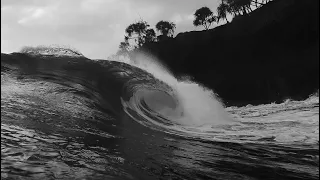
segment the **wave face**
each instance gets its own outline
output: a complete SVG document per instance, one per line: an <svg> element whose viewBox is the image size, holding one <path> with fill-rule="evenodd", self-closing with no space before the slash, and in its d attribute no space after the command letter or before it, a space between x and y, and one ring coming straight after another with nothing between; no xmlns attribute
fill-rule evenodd
<svg viewBox="0 0 320 180"><path fill-rule="evenodd" d="M216 98L213 92L189 80L178 80L163 66L156 61L155 58L145 54L136 55L138 60L131 64L131 65L150 73L153 77L147 78L148 82L140 83L130 80L125 85L133 95L128 101L122 100L126 113L139 122L152 128L160 128L166 131L184 131L183 128L188 127L193 127L225 125L233 122L225 111L222 105ZM141 75L138 77L142 77L145 75Z"/></svg>
<svg viewBox="0 0 320 180"><path fill-rule="evenodd" d="M255 106L225 108L212 91L186 78L176 78L153 57L140 54L137 62L129 64L119 62L87 59L80 54L59 49L40 48L42 53L27 48L26 53L1 54L1 136L2 148L1 177L5 179L48 179L52 178L69 179L89 178L98 179L319 179L319 96L313 96L304 101L287 101L281 104L271 104Z"/></svg>

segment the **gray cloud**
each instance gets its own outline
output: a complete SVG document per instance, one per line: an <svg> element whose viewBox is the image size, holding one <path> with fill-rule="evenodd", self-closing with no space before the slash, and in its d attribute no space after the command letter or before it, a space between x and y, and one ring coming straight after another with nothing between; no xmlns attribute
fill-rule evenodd
<svg viewBox="0 0 320 180"><path fill-rule="evenodd" d="M218 1L210 0L196 1L192 0L115 0L15 0L1 0L1 52L10 52L19 50L22 46L29 45L47 45L54 44L69 45L77 49L90 58L106 58L117 51L119 43L123 40L124 30L129 24L142 18L148 22L153 27L159 20L167 20L174 21L177 25L176 33L202 29L193 27L192 20L194 11L202 6L206 6L215 11Z"/></svg>

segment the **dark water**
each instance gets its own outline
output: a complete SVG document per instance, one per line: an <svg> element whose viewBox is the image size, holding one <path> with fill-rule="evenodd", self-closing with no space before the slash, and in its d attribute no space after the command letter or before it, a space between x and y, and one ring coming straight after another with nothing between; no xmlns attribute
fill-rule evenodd
<svg viewBox="0 0 320 180"><path fill-rule="evenodd" d="M174 88L156 79L150 74L138 68L123 63L107 61L94 61L80 58L43 56L35 58L21 54L2 55L1 60L1 179L223 179L319 179L319 99L316 95L304 101L287 101L281 104L270 104L257 106L235 107L225 108L237 123L215 126L185 126L178 123L174 118L180 118L186 112L180 111L166 112L170 118L162 117L165 107L173 109L178 107L179 103L174 94Z"/></svg>

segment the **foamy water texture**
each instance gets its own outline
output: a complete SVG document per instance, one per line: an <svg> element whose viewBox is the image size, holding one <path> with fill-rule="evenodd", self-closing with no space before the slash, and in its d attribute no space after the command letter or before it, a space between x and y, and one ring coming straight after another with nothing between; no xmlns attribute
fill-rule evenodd
<svg viewBox="0 0 320 180"><path fill-rule="evenodd" d="M149 107L163 116L182 125L188 126L219 125L229 124L233 122L232 118L228 114L224 109L222 103L218 101L213 91L193 82L187 77L182 77L178 79L163 65L153 56L143 53L138 53L135 61L127 60L122 61L130 64L146 71L153 75L153 76L169 85L174 90L173 98L177 98L177 104L174 104L173 100L165 92L152 92L145 94L145 100Z"/></svg>
<svg viewBox="0 0 320 180"><path fill-rule="evenodd" d="M166 179L215 179L219 180L234 179L254 180L259 179L303 180L308 179L319 179L319 92L302 101L288 100L280 104L276 103L225 108L213 92L185 77L180 78L173 75L155 58L141 53L134 63L127 59L121 59L123 63L101 60L93 61L80 57L67 50L44 48L29 49L32 56L20 54L2 55L1 62L1 179L128 179L133 180ZM44 55L40 56L44 49ZM31 64L36 66L25 66Z"/></svg>

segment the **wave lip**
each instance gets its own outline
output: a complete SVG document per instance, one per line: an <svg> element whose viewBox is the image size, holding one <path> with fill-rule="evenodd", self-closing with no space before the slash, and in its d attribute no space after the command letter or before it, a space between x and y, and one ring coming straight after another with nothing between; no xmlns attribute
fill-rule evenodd
<svg viewBox="0 0 320 180"><path fill-rule="evenodd" d="M185 135L190 133L193 134L200 128L203 126L215 126L228 125L234 122L225 110L221 102L216 97L212 91L200 85L185 78L179 80L162 65L157 61L147 56L140 56L140 61L135 60L132 65L147 72L143 74L144 80L134 80L134 78L124 84L124 90L121 100L125 113L139 123L153 129L175 134L181 134ZM148 76L149 72L151 76Z"/></svg>
<svg viewBox="0 0 320 180"><path fill-rule="evenodd" d="M32 47L28 46L24 47L20 50L20 53L23 53L31 55L47 55L59 57L63 56L76 57L84 57L84 55L75 49L71 48L72 47L67 47L59 45L55 45L45 46L41 45L41 46Z"/></svg>
<svg viewBox="0 0 320 180"><path fill-rule="evenodd" d="M43 47L45 48L28 48L23 50L27 55L20 53L14 54L11 58L7 57L2 60L2 67L8 67L12 65L31 75L58 83L70 86L70 85L79 84L98 95L91 95L91 97L96 97L97 103L102 106L120 116L125 113L141 124L154 129L159 129L171 132L172 130L181 132L186 127L197 127L205 125L218 125L227 123L228 118L222 105L215 97L213 92L194 82L183 80L179 80L163 66L155 61L147 60L145 65L143 61L134 66L110 61L94 61L84 58L75 58L71 57L55 58L43 54L50 54L54 56L61 56L60 50L71 52L68 49L60 48ZM30 53L38 56L29 56Z"/></svg>

